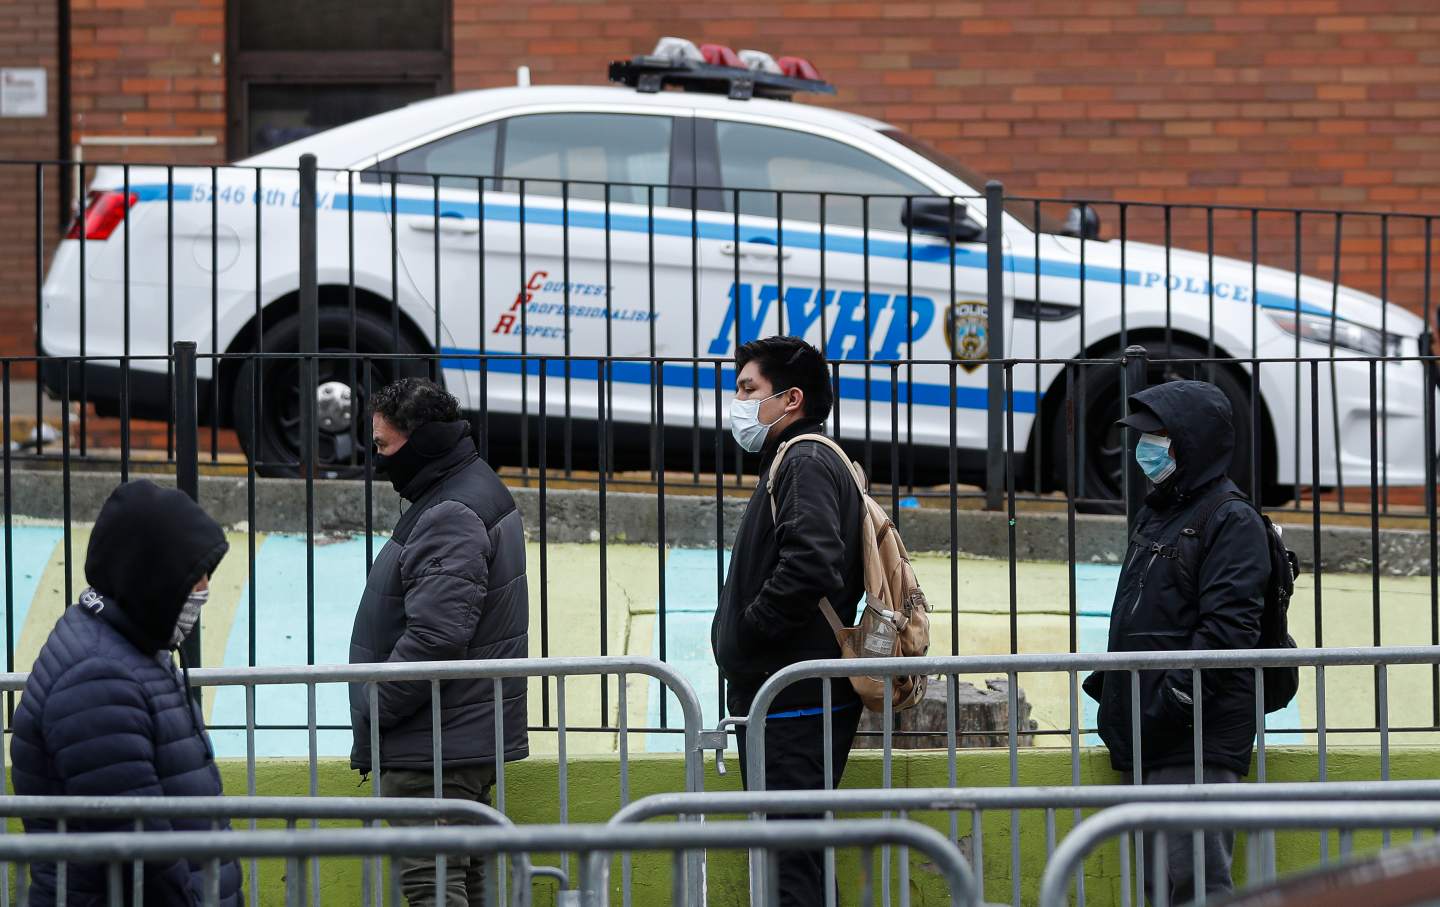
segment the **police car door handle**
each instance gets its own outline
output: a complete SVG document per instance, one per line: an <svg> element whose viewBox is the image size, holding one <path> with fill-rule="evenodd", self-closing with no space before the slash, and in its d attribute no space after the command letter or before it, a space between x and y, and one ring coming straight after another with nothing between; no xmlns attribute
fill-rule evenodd
<svg viewBox="0 0 1440 907"><path fill-rule="evenodd" d="M480 225L478 220L466 220L453 216L442 216L438 218L428 217L410 220L409 225L411 229L422 232L434 232L438 229L442 233L473 234L479 232Z"/></svg>
<svg viewBox="0 0 1440 907"><path fill-rule="evenodd" d="M742 243L737 249L737 244L732 241L721 244L720 253L728 257L747 257L761 259L789 259L793 254L789 251L779 251L776 246L765 243L754 242Z"/></svg>

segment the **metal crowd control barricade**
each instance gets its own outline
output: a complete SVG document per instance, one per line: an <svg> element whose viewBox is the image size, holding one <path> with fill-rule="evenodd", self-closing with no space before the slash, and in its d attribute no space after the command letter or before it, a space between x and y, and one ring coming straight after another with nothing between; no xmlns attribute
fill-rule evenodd
<svg viewBox="0 0 1440 907"><path fill-rule="evenodd" d="M988 811L1044 810L1045 854L1048 861L1058 842L1057 813L1063 810L1100 810L1133 803L1286 803L1298 801L1387 802L1440 801L1440 781L1394 781L1390 782L1356 782L1339 785L1312 783L1144 785L1102 785L1082 787L977 787L876 790L718 792L656 794L637 800L615 814L610 824L626 825L664 816L747 814L861 813L896 812L903 821L918 812L967 812L971 815L970 864L978 899L985 900L983 814ZM1083 881L1077 883L1077 903L1083 905L1086 899ZM1013 824L1008 833L1013 842L1021 836ZM834 888L827 880L827 896L833 896ZM626 907L630 904L628 887L624 891ZM1122 867L1129 862L1122 848Z"/></svg>
<svg viewBox="0 0 1440 907"><path fill-rule="evenodd" d="M284 857L289 865L286 907L304 905L297 877L300 860L327 857L388 857L392 865L385 904L397 907L402 902L395 869L401 857L460 853L508 858L522 872L531 853L577 853L581 872L580 901L586 907L602 907L607 903L606 854L639 850L672 852L674 863L672 898L675 904L704 904L690 899L685 888L687 853L713 849L762 849L772 856L780 849L835 847L868 850L881 845L902 845L925 853L948 885L950 904L966 907L977 904L973 880L962 855L934 830L911 821L861 822L722 823L616 827L611 825L515 826L500 828L372 829L330 829L311 831L202 832L182 836L124 833L13 836L0 837L0 860L8 864L65 861L107 864L111 886L110 903L121 903L124 865L134 862L186 858L205 866L204 906L218 905L221 860ZM529 891L518 887L509 902L517 906L530 903ZM779 890L773 884L758 904L778 904Z"/></svg>
<svg viewBox="0 0 1440 907"><path fill-rule="evenodd" d="M443 797L442 772L444 745L440 718L442 682L482 678L493 681L493 702L495 706L495 753L504 754L503 681L508 678L554 678L555 690L559 814L563 824L569 815L565 704L565 679L580 677L618 678L618 687L619 807L629 802L629 740L627 678L637 674L657 679L676 699L683 716L684 788L688 791L703 790L702 710L697 696L687 679L668 664L650 657L608 656L466 661L194 669L188 676L195 687L242 687L245 695L245 716L247 795L256 792L257 688L272 686L304 686L307 710L309 795L319 795L317 687L326 684L364 683L369 712L371 793L380 797L379 701L377 683L423 681L430 685L432 731L433 796ZM692 899L702 899L705 888L703 856L692 853L686 879ZM495 764L496 810L505 813L505 761L498 755ZM0 674L0 691L23 690L27 674ZM315 890L319 889L318 866L309 881ZM0 866L0 889L6 880ZM4 756L0 753L0 769L4 768ZM436 868L443 870L443 858ZM367 877L374 873L367 865Z"/></svg>
<svg viewBox="0 0 1440 907"><path fill-rule="evenodd" d="M1181 811L1148 802L1117 806L1087 820L1072 831L1054 853L1041 882L1040 907L1067 907L1069 879L1091 851L1110 837L1155 832L1157 855L1165 851L1164 840L1167 834L1214 830L1257 831L1339 829L1341 855L1349 855L1353 831L1410 828L1416 831L1440 827L1440 803L1317 802L1286 804L1268 802L1260 803L1196 803ZM1170 907L1166 885L1157 883L1156 907ZM1157 881L1163 883L1167 865L1163 859L1155 859ZM1248 852L1253 865L1253 848Z"/></svg>
<svg viewBox="0 0 1440 907"><path fill-rule="evenodd" d="M1318 779L1327 779L1326 669L1345 666L1371 667L1375 670L1376 727L1363 729L1378 735L1381 782L1390 780L1390 728L1387 670L1396 665L1440 665L1440 647L1392 647L981 656L939 656L919 658L879 658L818 660L791 665L773 674L757 693L747 718L747 776L751 790L765 790L765 719L777 694L797 681L819 678L844 678L858 673L887 679L886 702L892 678L920 674L944 676L952 696L961 675L1003 674L1008 679L1007 742L1010 787L1019 787L1018 677L1028 673L1067 673L1072 784L1079 786L1081 735L1091 731L1080 727L1080 674L1095 671L1111 672L1127 677L1131 693L1131 730L1135 743L1134 761L1144 764L1139 691L1141 672L1176 670L1192 671L1196 717L1192 735L1193 753L1201 753L1204 739L1203 712L1204 696L1203 671L1253 671L1256 691L1256 780L1267 781L1264 699L1265 667L1296 667L1315 671L1315 727L1297 731L1317 735ZM882 787L891 788L895 716L887 704L882 723ZM831 684L822 684L822 716L826 785L831 775ZM947 708L946 731L950 785L958 786L956 763L957 741L956 710ZM1011 837L1012 899L1020 901L1020 847L1018 838ZM1137 876L1144 884L1143 846L1137 846ZM902 858L899 869L902 888L908 879L908 863ZM752 880L764 871L752 857ZM952 816L951 839L958 840L958 824ZM1195 783L1203 782L1201 771L1197 768ZM1193 760L1203 769L1203 758Z"/></svg>
<svg viewBox="0 0 1440 907"><path fill-rule="evenodd" d="M369 827L382 820L404 819L500 826L513 825L502 813L487 805L473 801L437 798L309 797L206 797L0 796L0 819L50 819L56 821L56 834L67 835L70 824L77 821L135 822L135 832L143 832L145 821L184 818L251 820L252 830L255 820L284 820L292 830L301 819L358 821ZM248 902L258 905L261 877L257 860L249 861ZM138 904L144 884L143 864L137 860L131 864L134 899ZM56 866L57 896L66 889L66 864L60 861ZM28 881L23 872L16 881L20 902L25 904ZM369 863L362 881L365 903L371 901ZM488 877L492 902L498 891L493 875ZM306 878L303 872L296 876L303 897ZM8 885L0 896L8 904Z"/></svg>

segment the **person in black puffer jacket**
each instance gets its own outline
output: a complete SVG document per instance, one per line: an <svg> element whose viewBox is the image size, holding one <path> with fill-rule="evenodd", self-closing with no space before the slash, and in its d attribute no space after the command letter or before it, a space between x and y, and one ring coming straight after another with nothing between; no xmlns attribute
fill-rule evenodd
<svg viewBox="0 0 1440 907"><path fill-rule="evenodd" d="M11 753L14 790L19 795L216 796L224 793L203 719L171 654L197 622L210 577L228 549L222 529L183 492L137 481L120 485L103 504L89 543L84 570L90 586L58 621L36 659L15 716ZM192 905L202 901L204 873L202 864L181 859L168 864L146 864L143 896L146 905ZM105 865L70 863L67 870L67 903L76 907L98 907L109 902ZM53 862L32 865L30 904L42 907L56 903L56 874ZM243 876L234 860L220 864L220 905L239 907ZM210 830L211 819L146 820L145 827L153 831ZM67 823L75 832L133 829L133 821L86 820ZM54 833L54 820L25 819L28 833ZM131 891L128 869L122 897L128 905Z"/></svg>
<svg viewBox="0 0 1440 907"><path fill-rule="evenodd" d="M455 399L440 386L425 379L404 378L381 389L371 403L377 466L409 505L373 563L353 624L350 663L485 660L527 657L529 607L522 514L504 484L480 456ZM488 803L499 764L528 756L526 679L514 677L503 680L498 704L491 679L451 680L440 684L440 753L443 797ZM434 796L431 684L423 681L351 684L352 768L367 773L378 763L382 796ZM446 903L483 904L484 860L455 855L447 859ZM408 856L401 861L401 886L411 907L434 904L436 861ZM372 730L378 739L378 754L371 749ZM377 727L371 727L371 692Z"/></svg>
<svg viewBox="0 0 1440 907"><path fill-rule="evenodd" d="M1130 397L1130 414L1120 424L1140 434L1134 455L1154 486L1138 516L1110 615L1109 652L1252 649L1259 643L1270 564L1266 525L1227 474L1235 442L1230 401L1216 385L1197 381L1175 381L1152 386ZM1099 701L1098 730L1117 772L1140 772L1144 784L1192 783L1196 780L1194 738L1196 692L1190 668L1139 673L1140 766L1133 737L1131 677L1127 672L1096 673L1085 679L1085 691ZM1201 774L1205 782L1236 782L1249 771L1256 729L1254 671L1215 669L1202 673ZM1190 835L1173 835L1168 838L1170 903L1189 903L1197 878ZM1211 896L1230 891L1232 834L1217 831L1204 834L1205 890ZM1147 889L1153 889L1153 874L1146 874Z"/></svg>

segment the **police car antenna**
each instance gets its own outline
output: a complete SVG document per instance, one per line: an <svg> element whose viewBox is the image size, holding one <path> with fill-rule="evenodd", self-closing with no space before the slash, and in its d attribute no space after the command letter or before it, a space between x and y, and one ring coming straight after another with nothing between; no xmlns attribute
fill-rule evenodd
<svg viewBox="0 0 1440 907"><path fill-rule="evenodd" d="M686 39L666 37L660 40L652 53L612 62L609 68L609 80L627 85L642 93L656 93L671 85L687 91L723 94L734 100L746 100L755 97L790 101L797 92L836 94L835 87L824 81L809 61L796 57L782 57L778 60L760 51L742 50L737 53L725 45L705 44L698 47Z"/></svg>

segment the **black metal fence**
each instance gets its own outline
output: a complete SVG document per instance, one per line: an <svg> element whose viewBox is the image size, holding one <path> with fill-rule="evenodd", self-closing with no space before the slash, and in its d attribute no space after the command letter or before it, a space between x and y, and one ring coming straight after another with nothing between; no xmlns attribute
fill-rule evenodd
<svg viewBox="0 0 1440 907"><path fill-rule="evenodd" d="M1342 511L1367 480L1363 451L1346 465L1341 441L1348 419L1338 395L1323 395L1331 411L1319 475L1290 437L1304 437L1301 369L1263 383L1246 375L1242 360L1325 358L1330 385L1345 386L1344 363L1364 354L1380 359L1429 355L1433 332L1431 286L1434 215L1006 197L996 182L980 197L929 197L486 177L389 170L316 170L312 159L298 168L149 166L28 162L0 164L5 180L33 182L36 354L96 359L74 377L79 456L113 460L135 444L129 421L144 416L167 423L165 453L174 454L166 387L145 357L168 356L175 340L193 339L216 363L201 362L199 403L212 463L238 448L266 474L294 474L300 451L299 363L277 359L260 366L259 404L247 413L247 353L368 353L382 383L407 367L383 356L412 353L458 392L499 464L527 470L537 465L534 391L503 358L555 357L563 389L553 441L566 476L594 472L599 460L576 446L595 420L571 359L728 359L740 343L766 333L802 333L836 361L838 413L870 464L886 438L876 430L878 362L899 362L905 399L901 482L911 494L946 481L944 409L945 375L916 379L925 360L954 360L963 414L958 440L960 482L984 490L987 507L1000 510L1005 485L1001 372L984 366L992 350L1034 364L1014 375L1019 407L1017 489L1028 498L1065 487L1064 360L1118 358L1134 343L1148 348L1155 381L1165 360L1223 360L1237 411L1259 408L1271 450L1254 485L1273 504L1324 487ZM1113 378L1080 389L1080 423L1075 492L1087 508L1122 496L1112 437L1098 427L1121 408ZM364 404L353 359L326 355L315 360L322 408L349 395L351 418L322 416L316 457L327 475L355 475L366 448L351 429ZM689 413L677 406L671 427L690 431L687 455L673 458L696 486L711 472L736 472L737 456L716 457L703 434L705 388L692 373ZM1384 429L1380 432L1382 510L1398 516L1418 510L1417 492L1392 496L1391 487L1424 485L1421 458ZM86 210L56 249L45 203L68 168L76 185L91 185ZM619 435L611 438L607 465L656 472L673 446ZM1392 395L1418 397L1418 376L1399 388L1393 369L1381 369L1377 399L1388 414ZM634 425L644 413L623 393L617 425ZM1424 401L1405 399L1402 422L1416 420ZM108 433L90 424L98 413L121 417ZM1344 287L1349 274L1363 280L1374 297ZM1068 226L1052 215L1073 205Z"/></svg>
<svg viewBox="0 0 1440 907"><path fill-rule="evenodd" d="M913 547L948 559L949 652L961 653L964 556L984 552L1008 559L1008 651L1035 651L1023 634L1021 562L1040 558L1066 564L1065 647L1081 650L1081 572L1109 524L1087 514L1134 510L1144 486L1115 422L1129 394L1154 381L1200 376L1221 386L1236 409L1234 477L1273 513L1284 510L1314 586L1313 643L1349 642L1324 612L1336 568L1369 577L1371 643L1397 622L1440 645L1436 486L1436 382L1431 293L1433 215L1010 198L994 183L978 198L816 193L317 169L312 158L296 169L3 162L0 169L34 180L36 355L3 358L7 668L15 666L15 476L59 472L65 601L74 595L72 485L76 470L170 471L195 494L201 471L243 478L249 562L247 660L258 660L257 525L264 478L293 477L304 499L305 661L317 661L317 479L352 478L362 486L366 569L388 523L378 516L364 405L378 386L404 373L443 379L472 415L477 446L515 487L535 489L540 655L551 654L556 534L574 536L553 513L558 489L594 490L598 655L610 651L615 494L653 494L657 655L668 657L675 499L713 498L714 591L723 586L734 499L748 494L756 462L727 437L725 410L737 344L773 332L810 336L831 360L836 406L827 425L864 465L903 532L938 535ZM44 217L61 167L92 187L87 208L58 249ZM1423 616L1386 609L1385 576L1429 576ZM972 505L1003 515L977 552L961 531ZM1380 281L1378 301L1341 286L1354 262ZM1317 229L1329 236L1325 282L1300 274L1316 265ZM33 405L34 434L16 440L11 425ZM47 395L58 400L56 437L46 435ZM1176 237L1203 237L1203 254L1175 248ZM1074 210L1070 229L1049 220L1059 204ZM1221 257L1238 235L1249 256ZM1056 531L1037 543L1032 527L1047 521ZM1096 212L1117 234L1097 236ZM33 374L22 401L13 386Z"/></svg>
<svg viewBox="0 0 1440 907"><path fill-rule="evenodd" d="M677 492L667 485L665 469L657 469L644 508L653 516L653 536L635 536L634 496L637 480L617 480L607 457L615 420L605 403L617 370L633 366L657 377L671 368L697 372L711 394L706 431L718 460L731 455L721 405L731 364L725 360L566 360L572 368L593 367L595 404L601 415L591 442L598 466L593 475L593 522L572 526L573 510L552 510L557 485L564 484L565 470L552 462L551 415L560 360L540 357L522 360L534 372L537 440L533 465L516 475L514 485L533 489L536 518L529 526L539 557L530 567L538 608L538 655L552 655L553 615L580 591L571 585L574 565L557 572L556 563L574 556L566 544L588 532L597 554L586 582L593 584L598 611L583 617L594 624L597 651L588 654L622 654L609 649L618 616L610 603L618 568L606 563L616 546L654 545L655 651L662 660L669 656L668 632L676 616L666 606L672 594L694 597L696 590L667 590L667 560L679 546L696 545L693 513L684 528L673 533L667 525L679 503L694 499L696 489L685 482ZM1063 613L1067 651L1081 651L1081 626L1086 613L1081 594L1082 570L1107 546L1095 536L1110 533L1113 550L1124 552L1124 525L1079 512L1078 496L1068 495L1053 500L1062 510L1046 514L1027 504L1016 490L1017 469L1006 470L1002 522L990 521L979 528L991 538L979 549L960 525L980 515L966 510L956 468L955 445L949 446L949 480L922 501L907 500L902 468L898 393L904 362L869 363L892 389L886 398L893 411L887 438L876 440L875 449L890 448L890 470L873 476L871 489L887 505L899 528L917 542L921 557L943 559L949 574L948 589L931 590L933 606L948 614L948 634L936 640L936 651L958 654L974 652L974 642L961 643L969 607L962 578L976 569L966 555L991 554L1009 563L1005 599L1000 605L1008 615L1007 644L999 650L1014 653L1043 651L1046 642L1025 638L1025 575L1032 559L1064 562L1066 600L1055 607ZM1418 629L1430 644L1440 644L1440 598L1437 594L1437 518L1433 479L1425 497L1425 529L1394 529L1399 523L1383 516L1378 469L1373 467L1364 527L1332 527L1338 516L1327 514L1320 495L1309 496L1306 521L1286 523L1306 570L1314 614L1292 611L1291 620L1318 645L1376 645L1396 640L1393 627L1401 627L1407 642ZM303 499L304 586L289 591L289 600L298 604L303 592L305 662L317 663L317 643L327 631L323 619L317 618L317 602L327 595L315 555L327 544L327 533L317 522L317 471L304 468L316 445L313 421L304 458L296 463L302 478L281 481L294 487L287 494ZM175 449L173 464L179 486L193 494L199 493L199 442L205 430L197 418L197 356L192 342L178 342L169 363L174 377ZM53 456L61 501L64 601L74 601L80 557L71 536L75 524L93 520L93 513L72 510L71 481L88 466L75 455L70 443L71 380L81 361L61 359L61 432ZM262 585L258 570L261 479L254 463L244 470L244 528L247 544L247 662L257 664L263 636L270 632L258 608ZM733 477L719 471L711 477L705 519L714 520L707 549L713 549L713 602L725 580L727 541L734 531L738 512L726 502L734 498ZM1089 370L1116 372L1126 394L1141 386L1149 360L1137 346L1118 360L1072 360L1061 363L1075 388L1082 385L1077 376ZM379 507L376 482L369 459L362 459L358 484L364 489L363 524L352 527L363 536L367 571L390 523ZM7 443L4 455L4 549L6 565L16 565L14 484L47 475L11 452ZM992 367L1001 375L1007 404L1002 410L1005 462L1013 463L1016 414L1014 375L1037 364L1031 361L997 360ZM1343 608L1326 619L1327 588L1338 585L1337 595L1356 598L1356 582L1363 577L1369 588L1369 626L1361 630L1353 610ZM7 667L15 670L15 570L6 570ZM11 379L16 369L34 359L0 359L1 394L7 427L12 414ZM1363 360L1372 399L1378 394L1380 369L1398 364L1420 364L1420 360L1387 361ZM247 361L290 361L313 373L316 357L285 353L246 356ZM1298 365L1311 388L1319 388L1327 360L1299 360ZM122 450L117 478L136 477L149 465ZM1297 368L1294 360L1254 360L1243 363L1256 375L1267 368ZM1265 454L1259 432L1251 431L1252 444L1235 455L1257 461ZM1124 478L1132 507L1139 501L1143 480L1127 469ZM1078 394L1069 394L1064 404L1069 426L1078 423ZM1372 452L1378 450L1378 417L1372 418L1367 436ZM1440 709L1440 672L1432 671L1431 698ZM662 438L667 430L663 407L656 406L654 426ZM359 373L369 376L374 358L353 357ZM1422 606L1412 586L1428 576L1428 593ZM1395 582L1412 584L1405 602L1393 596ZM1063 441L1071 453L1077 448L1078 432L1071 430ZM614 500L626 504L630 514L611 517ZM610 714L609 692L601 692L601 715ZM1216 360L1162 365L1220 366ZM669 725L663 700L658 714L662 727ZM1317 434L1322 420L1312 412L1312 432ZM1309 394L1312 411L1318 408L1318 390ZM189 655L200 662L198 636ZM1075 489L1074 471L1068 475L1067 491ZM428 366L438 364L432 359L407 359ZM951 408L950 432L956 430L955 407ZM1312 437L1312 458L1321 447ZM543 702L548 727L549 695ZM952 361L942 366L952 372L958 367ZM1436 452L1433 439L1426 456ZM1308 527L1308 539L1297 535Z"/></svg>

